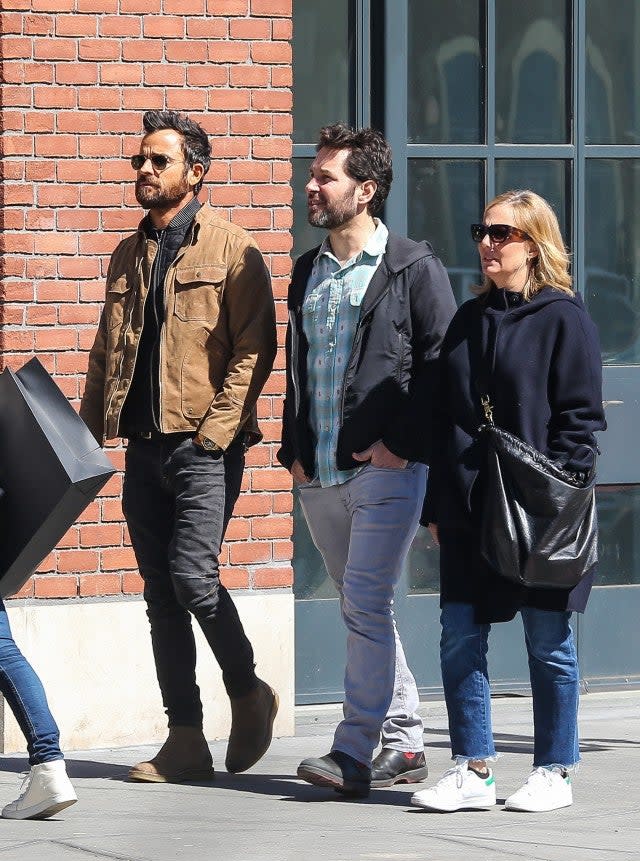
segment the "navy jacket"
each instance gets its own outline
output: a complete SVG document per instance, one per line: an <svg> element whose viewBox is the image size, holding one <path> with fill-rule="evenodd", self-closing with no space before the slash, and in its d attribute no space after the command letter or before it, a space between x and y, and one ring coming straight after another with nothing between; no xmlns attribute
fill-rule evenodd
<svg viewBox="0 0 640 861"><path fill-rule="evenodd" d="M352 453L364 450L380 438L395 455L412 461L429 462L431 453L429 429L431 425L430 413L437 374L437 358L444 334L456 307L446 270L427 242L418 243L390 232L385 253L369 284L362 303L351 355L345 371L341 423L337 448L337 469L346 470L360 465L352 457ZM287 377L283 419L282 445L276 457L288 470L297 458L308 476L315 472L315 436L310 424L307 384L307 363L308 345L302 326L302 306L314 259L319 251L318 246L299 258L294 267L288 297L289 323L286 342Z"/></svg>
<svg viewBox="0 0 640 861"><path fill-rule="evenodd" d="M432 461L422 523L435 522L439 526L441 542L441 600L472 602L481 608L480 621L496 621L512 617L521 605L552 609L584 610L592 578L586 577L573 591L524 589L492 574L480 558L477 540L481 476L485 453L475 432L483 420L474 368L480 349L488 367L494 423L515 434L553 459L561 459L568 469L580 471L590 468L596 452L595 432L606 428L602 403L602 369L597 331L580 298L546 287L526 303L520 295L493 288L488 295L467 302L458 310L447 332L440 356L440 393L434 431L434 447L441 453ZM473 345L480 318L481 332Z"/></svg>

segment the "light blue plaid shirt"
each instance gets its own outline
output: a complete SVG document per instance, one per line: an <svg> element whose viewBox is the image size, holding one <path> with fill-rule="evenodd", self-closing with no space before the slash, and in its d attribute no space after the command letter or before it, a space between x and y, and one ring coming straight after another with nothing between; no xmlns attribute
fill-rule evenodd
<svg viewBox="0 0 640 861"><path fill-rule="evenodd" d="M325 239L315 259L307 285L303 307L303 327L309 346L307 362L307 382L310 401L310 421L317 437L316 460L316 476L323 487L344 483L363 467L339 471L336 466L337 443L340 426L344 376L351 352L359 317L360 307L370 281L386 249L389 230L378 219L376 229L361 252L341 265L332 252L329 237Z"/></svg>

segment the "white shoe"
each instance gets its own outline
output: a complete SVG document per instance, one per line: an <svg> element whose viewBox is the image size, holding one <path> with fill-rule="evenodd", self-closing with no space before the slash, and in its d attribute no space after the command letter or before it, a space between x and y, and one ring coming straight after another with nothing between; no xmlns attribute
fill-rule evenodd
<svg viewBox="0 0 640 861"><path fill-rule="evenodd" d="M569 806L573 803L571 779L568 774L563 775L562 770L556 767L552 768L537 767L533 770L524 784L519 790L506 799L505 808L509 810L527 812L545 812Z"/></svg>
<svg viewBox="0 0 640 861"><path fill-rule="evenodd" d="M51 762L35 765L31 767L22 784L20 796L14 801L5 806L2 812L2 817L12 819L47 818L73 804L77 801L77 796L67 775L64 759L59 759Z"/></svg>
<svg viewBox="0 0 640 861"><path fill-rule="evenodd" d="M463 809L483 809L496 804L496 792L494 775L490 769L487 777L483 778L479 776L464 762L446 771L436 785L428 789L417 792L412 796L411 804L426 809L443 812L451 812Z"/></svg>

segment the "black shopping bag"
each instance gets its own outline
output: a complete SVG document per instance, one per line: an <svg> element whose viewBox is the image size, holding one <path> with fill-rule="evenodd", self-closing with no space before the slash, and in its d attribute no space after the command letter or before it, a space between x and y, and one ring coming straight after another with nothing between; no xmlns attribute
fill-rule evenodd
<svg viewBox="0 0 640 861"><path fill-rule="evenodd" d="M5 597L17 592L98 493L115 469L86 426L39 361L34 358L16 372L6 369L0 376L0 487L3 493L0 503L0 596Z"/></svg>

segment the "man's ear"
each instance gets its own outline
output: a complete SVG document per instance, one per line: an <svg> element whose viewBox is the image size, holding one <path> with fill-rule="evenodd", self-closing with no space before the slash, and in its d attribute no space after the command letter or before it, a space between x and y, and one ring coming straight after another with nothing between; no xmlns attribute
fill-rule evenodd
<svg viewBox="0 0 640 861"><path fill-rule="evenodd" d="M371 178L363 182L360 187L359 198L358 202L364 204L368 204L374 196L377 189L377 182Z"/></svg>
<svg viewBox="0 0 640 861"><path fill-rule="evenodd" d="M187 179L190 186L195 187L202 179L204 175L204 168L200 163L196 163L193 167L190 168L187 175Z"/></svg>

